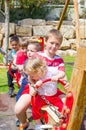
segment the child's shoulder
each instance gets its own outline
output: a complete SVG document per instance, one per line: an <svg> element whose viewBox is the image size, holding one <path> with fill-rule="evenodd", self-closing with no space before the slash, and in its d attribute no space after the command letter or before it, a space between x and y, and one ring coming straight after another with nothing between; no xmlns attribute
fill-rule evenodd
<svg viewBox="0 0 86 130"><path fill-rule="evenodd" d="M62 58L62 57L56 54L54 57L56 59L60 58L61 60Z"/></svg>
<svg viewBox="0 0 86 130"><path fill-rule="evenodd" d="M13 58L16 54L15 50L13 49L9 51L8 54L8 61L12 60Z"/></svg>
<svg viewBox="0 0 86 130"><path fill-rule="evenodd" d="M60 62L64 62L63 58L61 56L57 55L55 55L54 58L54 60L56 60Z"/></svg>
<svg viewBox="0 0 86 130"><path fill-rule="evenodd" d="M16 52L17 57L18 56L23 56L24 54L25 53L19 50Z"/></svg>
<svg viewBox="0 0 86 130"><path fill-rule="evenodd" d="M13 49L12 49L8 52L11 53L15 53L17 52Z"/></svg>
<svg viewBox="0 0 86 130"><path fill-rule="evenodd" d="M40 51L38 52L36 52L34 56L40 57L45 55L44 52Z"/></svg>
<svg viewBox="0 0 86 130"><path fill-rule="evenodd" d="M22 52L20 51L19 49L16 53L17 54Z"/></svg>

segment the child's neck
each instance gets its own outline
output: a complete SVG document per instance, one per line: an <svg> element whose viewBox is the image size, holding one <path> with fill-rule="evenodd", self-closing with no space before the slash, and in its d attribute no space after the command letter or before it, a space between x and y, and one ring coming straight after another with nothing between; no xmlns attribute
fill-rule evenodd
<svg viewBox="0 0 86 130"><path fill-rule="evenodd" d="M47 52L49 51L45 51L46 55L50 58L52 58L50 59L54 58L55 54L51 54Z"/></svg>

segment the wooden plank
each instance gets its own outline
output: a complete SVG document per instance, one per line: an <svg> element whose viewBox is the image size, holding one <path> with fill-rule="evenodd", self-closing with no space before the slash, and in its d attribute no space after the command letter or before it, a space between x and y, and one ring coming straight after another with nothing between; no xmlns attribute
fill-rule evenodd
<svg viewBox="0 0 86 130"><path fill-rule="evenodd" d="M77 52L76 63L75 61L74 68L76 68L81 69L86 71L86 47L80 47Z"/></svg>
<svg viewBox="0 0 86 130"><path fill-rule="evenodd" d="M79 47L80 39L80 28L79 21L79 17L78 4L78 0L73 0L74 2L74 13L75 17L74 15L75 20L74 18L76 30L76 37L77 45L77 49Z"/></svg>
<svg viewBox="0 0 86 130"><path fill-rule="evenodd" d="M60 121L58 116L56 114L54 110L53 112L53 109L52 105L50 109L49 105L47 105L43 107L42 108L43 111L47 111L49 115L50 118L49 118L49 122L47 123L51 122L50 119L51 121L52 119L52 124L59 124L59 120ZM56 108L58 111L58 108L56 106L54 109ZM52 108L52 109L51 110L51 108Z"/></svg>
<svg viewBox="0 0 86 130"><path fill-rule="evenodd" d="M80 47L78 50L78 52L75 63L74 68L73 70L71 79L70 84L70 89L73 93L74 97L74 101L73 106L70 117L68 125L67 130L80 130L80 128L82 120L86 106L86 48Z"/></svg>

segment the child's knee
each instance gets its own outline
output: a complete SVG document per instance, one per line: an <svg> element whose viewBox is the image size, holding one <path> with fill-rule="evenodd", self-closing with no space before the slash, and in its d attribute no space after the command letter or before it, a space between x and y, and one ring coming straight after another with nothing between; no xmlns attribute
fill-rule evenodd
<svg viewBox="0 0 86 130"><path fill-rule="evenodd" d="M17 104L16 103L14 110L15 114L18 115L22 112L21 111Z"/></svg>

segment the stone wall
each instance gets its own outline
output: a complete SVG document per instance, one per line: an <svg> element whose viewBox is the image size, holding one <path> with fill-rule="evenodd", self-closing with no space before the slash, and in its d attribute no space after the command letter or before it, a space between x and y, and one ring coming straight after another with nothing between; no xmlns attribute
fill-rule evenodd
<svg viewBox="0 0 86 130"><path fill-rule="evenodd" d="M25 37L29 40L37 38L41 36L45 36L48 31L53 28L57 29L58 23L60 21L47 21L40 19L23 19L25 20L18 21L18 24L10 23L10 30L9 32L10 36L14 34L18 35L21 39L21 37ZM60 30L63 35L63 41L61 47L59 51L59 54L64 55L75 55L76 53L76 37L75 24L71 21L64 21L62 25ZM83 26L86 24L86 20L80 20L80 35L81 41L82 43L85 38L86 40L86 28ZM0 46L5 47L4 42L4 37L5 33L4 28L4 23L0 23ZM86 44L86 42L83 43ZM9 47L10 49L10 44Z"/></svg>

